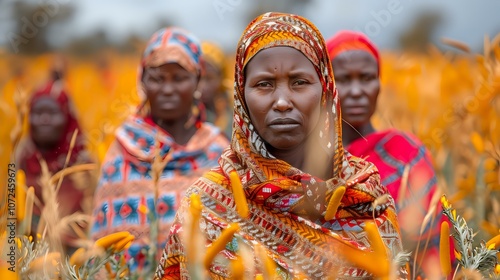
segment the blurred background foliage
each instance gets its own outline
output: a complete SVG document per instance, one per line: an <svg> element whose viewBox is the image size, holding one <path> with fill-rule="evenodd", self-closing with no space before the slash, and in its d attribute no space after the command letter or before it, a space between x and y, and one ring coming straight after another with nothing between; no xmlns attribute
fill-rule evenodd
<svg viewBox="0 0 500 280"><path fill-rule="evenodd" d="M397 48L382 50L382 88L375 121L378 128L395 127L415 134L425 143L432 153L440 185L455 206L478 232L481 239L486 240L498 234L500 227L500 177L498 169L500 157L500 37L489 38L470 46L451 41L446 45L434 38L445 18L441 10L423 10L414 17L408 27L396 35L398 44ZM74 3L60 0L55 13L51 16L49 2L21 1L11 1L10 34L24 34L25 18L32 19L33 15L47 13L50 17L46 24L38 26L36 34L18 46L18 52L13 52L11 41L0 48L0 167L0 182L6 182L7 164L11 161L12 145L10 134L18 120L15 96L24 93L28 95L45 82L54 68L65 69L64 80L78 112L80 123L87 137L89 150L97 160L101 160L106 149L112 141L115 128L132 112L139 101L136 91L137 67L146 38L157 28L174 24L176 20L164 18L153 23L140 34L132 33L125 39L117 42L102 28L77 36L62 46L53 44L58 28L67 24L77 11ZM256 1L241 20L246 23L256 15L266 11L275 10L300 13L315 1L294 0L290 1ZM226 47L228 70L234 69L232 47ZM212 1L215 10L218 2L225 9L236 8L230 5L242 1ZM227 70L226 84L231 94L232 72ZM482 51L475 46L483 46Z"/></svg>

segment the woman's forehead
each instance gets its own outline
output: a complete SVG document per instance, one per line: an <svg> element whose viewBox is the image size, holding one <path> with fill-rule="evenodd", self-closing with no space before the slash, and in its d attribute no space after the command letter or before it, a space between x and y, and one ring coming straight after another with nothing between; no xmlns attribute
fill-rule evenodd
<svg viewBox="0 0 500 280"><path fill-rule="evenodd" d="M256 67L260 68L277 67L287 65L295 67L310 66L314 67L313 63L309 59L306 55L299 50L292 47L286 46L279 46L261 50L244 66L248 69L250 64L252 68ZM274 59L278 57L282 59ZM248 73L245 71L245 75Z"/></svg>
<svg viewBox="0 0 500 280"><path fill-rule="evenodd" d="M350 63L355 61L358 62L372 63L376 65L377 64L377 60L373 57L373 55L368 52L364 50L348 50L338 54L333 60L332 62Z"/></svg>
<svg viewBox="0 0 500 280"><path fill-rule="evenodd" d="M46 107L53 108L57 108L59 109L61 107L59 103L53 97L47 96L43 96L38 98L33 102L32 108L39 108Z"/></svg>
<svg viewBox="0 0 500 280"><path fill-rule="evenodd" d="M147 67L145 68L145 72L148 73L159 74L174 71L183 71L190 72L187 70L178 63L176 62L170 62L158 66L152 67Z"/></svg>

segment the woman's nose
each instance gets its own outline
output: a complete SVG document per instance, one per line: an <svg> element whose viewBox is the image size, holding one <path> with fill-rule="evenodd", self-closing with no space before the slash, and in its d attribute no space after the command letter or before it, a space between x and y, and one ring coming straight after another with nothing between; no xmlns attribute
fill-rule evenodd
<svg viewBox="0 0 500 280"><path fill-rule="evenodd" d="M160 93L165 94L170 94L174 92L175 87L173 82L169 81L166 81L161 84Z"/></svg>
<svg viewBox="0 0 500 280"><path fill-rule="evenodd" d="M359 81L355 80L354 79L351 83L349 93L350 91L350 95L355 96L359 96L363 93L363 89L361 83Z"/></svg>
<svg viewBox="0 0 500 280"><path fill-rule="evenodd" d="M41 115L40 113L38 120L39 124L49 124L51 120L51 115L48 113L42 113Z"/></svg>
<svg viewBox="0 0 500 280"><path fill-rule="evenodd" d="M274 109L280 111L287 111L292 109L293 105L291 100L291 96L292 92L286 87L278 87L276 91L275 92L275 96Z"/></svg>

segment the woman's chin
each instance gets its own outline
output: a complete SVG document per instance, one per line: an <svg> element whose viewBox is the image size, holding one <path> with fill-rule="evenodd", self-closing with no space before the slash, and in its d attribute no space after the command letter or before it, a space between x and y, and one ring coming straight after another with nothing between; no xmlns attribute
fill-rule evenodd
<svg viewBox="0 0 500 280"><path fill-rule="evenodd" d="M295 149L301 145L302 141L291 141L288 139L282 139L284 140L277 141L273 141L271 145L271 143L266 143L266 145L271 152L271 150L280 151L298 151Z"/></svg>
<svg viewBox="0 0 500 280"><path fill-rule="evenodd" d="M364 115L362 116L344 116L343 114L343 122L349 124L347 125L351 127L358 128L362 127L365 125L370 122L370 121L369 117L368 120Z"/></svg>

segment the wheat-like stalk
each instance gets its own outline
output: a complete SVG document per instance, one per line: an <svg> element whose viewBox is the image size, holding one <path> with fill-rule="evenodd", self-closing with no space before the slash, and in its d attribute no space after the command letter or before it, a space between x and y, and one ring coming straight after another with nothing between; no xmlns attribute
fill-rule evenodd
<svg viewBox="0 0 500 280"><path fill-rule="evenodd" d="M480 246L473 248L474 235L472 229L468 227L467 222L463 218L456 214L456 210L452 208L445 196L442 196L441 201L443 208L443 212L448 218L454 230L452 234L455 240L456 251L457 260L462 268L462 271L475 271L481 274L485 277L489 277L495 274L494 270L498 261L496 256L498 250L487 248L484 242L481 242Z"/></svg>

